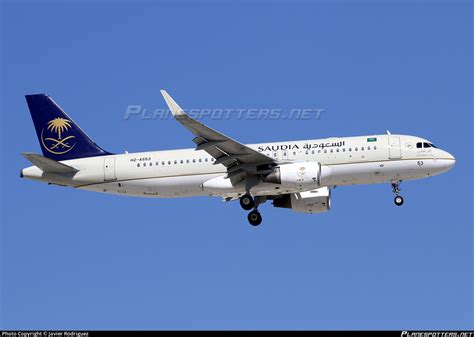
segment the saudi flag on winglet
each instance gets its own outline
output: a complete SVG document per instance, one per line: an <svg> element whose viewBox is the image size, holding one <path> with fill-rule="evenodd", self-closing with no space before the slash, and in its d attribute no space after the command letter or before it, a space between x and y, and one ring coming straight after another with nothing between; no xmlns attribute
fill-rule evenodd
<svg viewBox="0 0 474 337"><path fill-rule="evenodd" d="M367 142L376 142L377 140L378 139L374 137L372 138L367 138Z"/></svg>

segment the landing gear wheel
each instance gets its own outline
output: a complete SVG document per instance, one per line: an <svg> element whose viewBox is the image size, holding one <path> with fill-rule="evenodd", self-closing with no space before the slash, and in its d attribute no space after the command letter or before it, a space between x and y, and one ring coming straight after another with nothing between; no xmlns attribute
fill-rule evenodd
<svg viewBox="0 0 474 337"><path fill-rule="evenodd" d="M394 199L395 204L398 206L399 206L403 205L404 201L403 197L398 195L398 197L397 195Z"/></svg>
<svg viewBox="0 0 474 337"><path fill-rule="evenodd" d="M240 199L240 203L241 207L245 210L249 210L253 208L255 204L255 202L251 195L245 194L247 195L243 195Z"/></svg>
<svg viewBox="0 0 474 337"><path fill-rule="evenodd" d="M260 214L257 210L252 210L248 215L248 219L249 223L253 226L257 226L261 224L262 220L262 216Z"/></svg>

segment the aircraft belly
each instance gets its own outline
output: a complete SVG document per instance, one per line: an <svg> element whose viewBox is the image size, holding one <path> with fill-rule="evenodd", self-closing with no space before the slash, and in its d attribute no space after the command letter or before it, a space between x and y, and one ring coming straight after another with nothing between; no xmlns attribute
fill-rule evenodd
<svg viewBox="0 0 474 337"><path fill-rule="evenodd" d="M83 189L99 192L123 195L128 196L166 198L209 195L201 189L201 185L204 181L222 174L222 173L212 174L195 175L153 178L143 178L139 179L104 183L80 187Z"/></svg>

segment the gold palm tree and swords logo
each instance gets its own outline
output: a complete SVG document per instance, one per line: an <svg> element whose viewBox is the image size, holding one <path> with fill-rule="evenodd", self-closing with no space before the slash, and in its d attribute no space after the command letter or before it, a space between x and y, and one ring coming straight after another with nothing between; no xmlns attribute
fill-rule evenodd
<svg viewBox="0 0 474 337"><path fill-rule="evenodd" d="M75 137L74 135L70 135L63 138L63 134L67 132L71 127L71 121L60 117L57 117L47 123L46 131L50 134L57 135L57 138L52 137L52 136L44 138L43 134L45 130L42 130L41 135L42 144L45 149L51 153L56 154L64 154L70 151L75 145L74 141Z"/></svg>
<svg viewBox="0 0 474 337"><path fill-rule="evenodd" d="M297 173L298 176L302 178L303 177L306 175L306 168L304 167L299 167L296 173Z"/></svg>

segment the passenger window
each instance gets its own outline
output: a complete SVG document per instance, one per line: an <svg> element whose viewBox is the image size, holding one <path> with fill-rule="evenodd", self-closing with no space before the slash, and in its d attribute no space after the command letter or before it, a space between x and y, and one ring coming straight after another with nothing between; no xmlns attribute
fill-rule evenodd
<svg viewBox="0 0 474 337"><path fill-rule="evenodd" d="M208 162L208 158L205 158L205 162Z"/></svg>
<svg viewBox="0 0 474 337"><path fill-rule="evenodd" d="M369 147L368 145L367 150L371 150L370 145Z"/></svg>
<svg viewBox="0 0 474 337"><path fill-rule="evenodd" d="M171 161L168 161L168 165L171 165Z"/></svg>
<svg viewBox="0 0 474 337"><path fill-rule="evenodd" d="M361 147L361 151L364 151L364 147Z"/></svg>
<svg viewBox="0 0 474 337"><path fill-rule="evenodd" d="M339 152L339 148L337 148L336 150L337 154Z"/></svg>
<svg viewBox="0 0 474 337"><path fill-rule="evenodd" d="M378 147L374 146L373 149L376 150L377 148Z"/></svg>
<svg viewBox="0 0 474 337"><path fill-rule="evenodd" d="M327 153L327 150L325 148L324 153Z"/></svg>
<svg viewBox="0 0 474 337"><path fill-rule="evenodd" d="M184 162L185 161L181 160L180 163L183 164Z"/></svg>
<svg viewBox="0 0 474 337"><path fill-rule="evenodd" d="M333 153L333 149L330 149L330 153Z"/></svg>
<svg viewBox="0 0 474 337"><path fill-rule="evenodd" d="M190 162L188 158L186 161L186 163L189 163Z"/></svg>
<svg viewBox="0 0 474 337"><path fill-rule="evenodd" d="M344 149L343 147L342 152L345 152L345 148Z"/></svg>
<svg viewBox="0 0 474 337"><path fill-rule="evenodd" d="M162 165L165 165L165 163L166 162L162 161Z"/></svg>
<svg viewBox="0 0 474 337"><path fill-rule="evenodd" d="M293 152L293 155L296 156L296 152Z"/></svg>
<svg viewBox="0 0 474 337"><path fill-rule="evenodd" d="M149 166L152 166L152 162L151 163L150 161Z"/></svg>
<svg viewBox="0 0 474 337"><path fill-rule="evenodd" d="M159 162L156 162L155 165L158 166L159 164Z"/></svg>
<svg viewBox="0 0 474 337"><path fill-rule="evenodd" d="M352 148L349 148L349 152L353 151L352 150Z"/></svg>
<svg viewBox="0 0 474 337"><path fill-rule="evenodd" d="M137 167L140 167L140 163L137 163Z"/></svg>
<svg viewBox="0 0 474 337"><path fill-rule="evenodd" d="M358 147L355 147L354 151L358 151Z"/></svg>
<svg viewBox="0 0 474 337"><path fill-rule="evenodd" d="M145 167L146 166L146 162L142 164L144 165L143 166Z"/></svg>
<svg viewBox="0 0 474 337"><path fill-rule="evenodd" d="M321 153L321 150L318 150L318 153Z"/></svg>
<svg viewBox="0 0 474 337"><path fill-rule="evenodd" d="M199 162L202 162L202 160L203 159L199 158Z"/></svg>
<svg viewBox="0 0 474 337"><path fill-rule="evenodd" d="M313 156L315 153L315 151L313 149L312 152Z"/></svg>
<svg viewBox="0 0 474 337"><path fill-rule="evenodd" d="M196 161L197 160L193 159L192 162L195 163Z"/></svg>
<svg viewBox="0 0 474 337"><path fill-rule="evenodd" d="M175 159L174 164L177 164L177 160L176 161Z"/></svg>
<svg viewBox="0 0 474 337"><path fill-rule="evenodd" d="M305 151L305 154L308 155L310 153L307 151Z"/></svg>

